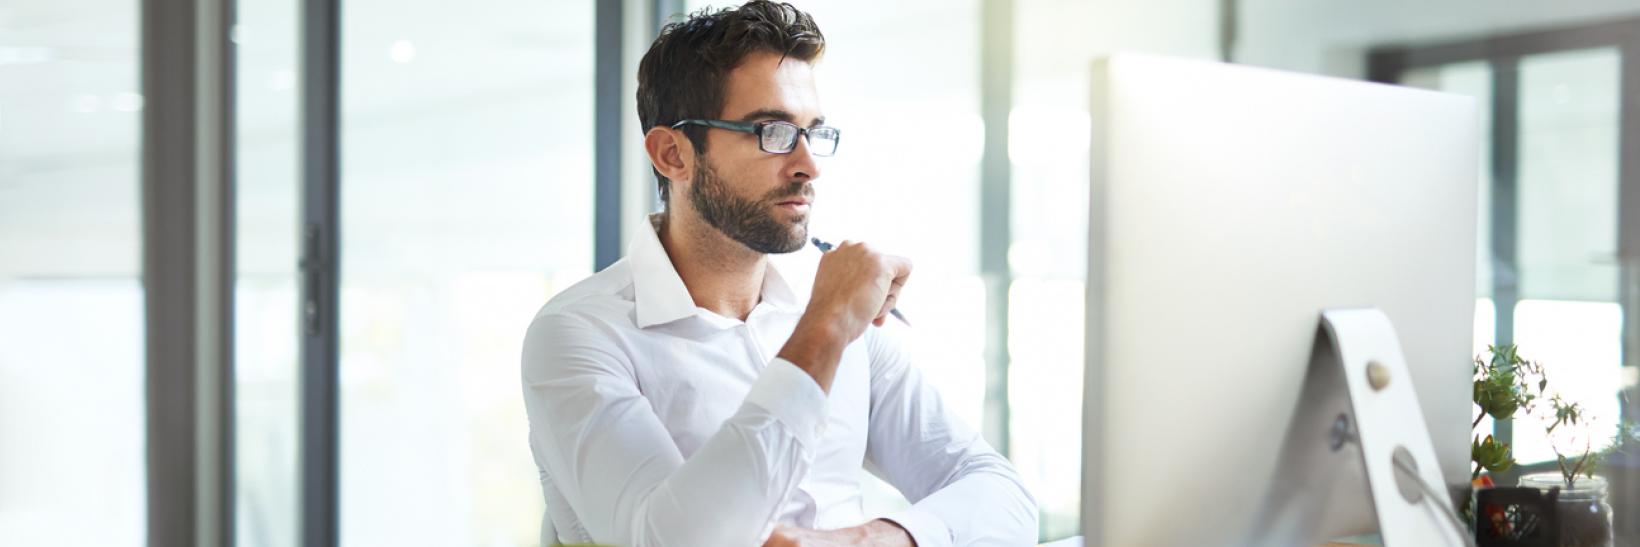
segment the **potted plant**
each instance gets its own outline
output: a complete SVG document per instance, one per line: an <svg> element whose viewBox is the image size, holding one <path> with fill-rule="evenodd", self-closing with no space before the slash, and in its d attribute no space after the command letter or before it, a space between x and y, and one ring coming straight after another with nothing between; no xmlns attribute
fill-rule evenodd
<svg viewBox="0 0 1640 547"><path fill-rule="evenodd" d="M1516 489L1496 487L1490 477L1517 465L1510 445L1476 433L1472 442L1472 481L1477 494L1468 508L1480 544L1516 544L1535 535L1545 543L1566 547L1604 547L1612 545L1612 521L1605 480L1595 474L1601 464L1636 431L1627 421L1617 425L1616 437L1606 446L1596 446L1594 435L1599 426L1580 404L1551 391L1542 364L1519 357L1516 346L1488 346L1489 358L1477 357L1474 362L1473 398L1480 411L1471 426L1477 428L1485 415L1502 421L1520 414L1542 423L1556 457L1558 472L1522 476ZM1478 500L1480 515L1473 512Z"/></svg>

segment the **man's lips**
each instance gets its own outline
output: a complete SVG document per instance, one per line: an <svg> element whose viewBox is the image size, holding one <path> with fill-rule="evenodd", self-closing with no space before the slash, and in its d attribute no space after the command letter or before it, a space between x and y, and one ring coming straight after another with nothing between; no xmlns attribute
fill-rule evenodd
<svg viewBox="0 0 1640 547"><path fill-rule="evenodd" d="M777 203L777 205L807 205L810 203L808 199L798 198L796 199L791 199L783 201Z"/></svg>

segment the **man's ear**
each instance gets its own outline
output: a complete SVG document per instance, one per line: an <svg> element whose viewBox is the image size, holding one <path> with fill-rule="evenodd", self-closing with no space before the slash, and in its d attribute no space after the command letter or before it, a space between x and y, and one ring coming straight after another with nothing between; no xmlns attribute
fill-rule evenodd
<svg viewBox="0 0 1640 547"><path fill-rule="evenodd" d="M661 175L672 181L688 180L692 167L694 157L693 144L681 131L662 126L655 126L647 132L644 140L646 151L653 166Z"/></svg>

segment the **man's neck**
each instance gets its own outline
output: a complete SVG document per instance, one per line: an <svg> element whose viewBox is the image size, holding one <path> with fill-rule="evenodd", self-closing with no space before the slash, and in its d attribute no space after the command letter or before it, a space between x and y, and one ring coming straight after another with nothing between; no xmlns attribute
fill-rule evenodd
<svg viewBox="0 0 1640 547"><path fill-rule="evenodd" d="M659 239L671 262L687 289L695 305L726 317L731 317L744 321L759 301L767 262L766 255L756 252L729 238L719 231L700 221L689 222L663 216L658 231Z"/></svg>

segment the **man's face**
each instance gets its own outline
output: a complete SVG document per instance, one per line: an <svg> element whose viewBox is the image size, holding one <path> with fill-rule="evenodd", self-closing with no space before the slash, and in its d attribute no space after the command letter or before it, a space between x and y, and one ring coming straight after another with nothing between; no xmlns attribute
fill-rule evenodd
<svg viewBox="0 0 1640 547"><path fill-rule="evenodd" d="M757 135L714 129L707 131L707 153L695 163L687 194L691 206L703 220L730 238L759 253L787 253L801 249L807 240L808 213L814 197L813 182L820 172L809 150L806 138L800 137L794 150L786 154L765 153L759 148ZM729 74L721 119L749 122L784 120L805 128L822 124L811 64L770 53L756 53L749 56Z"/></svg>

